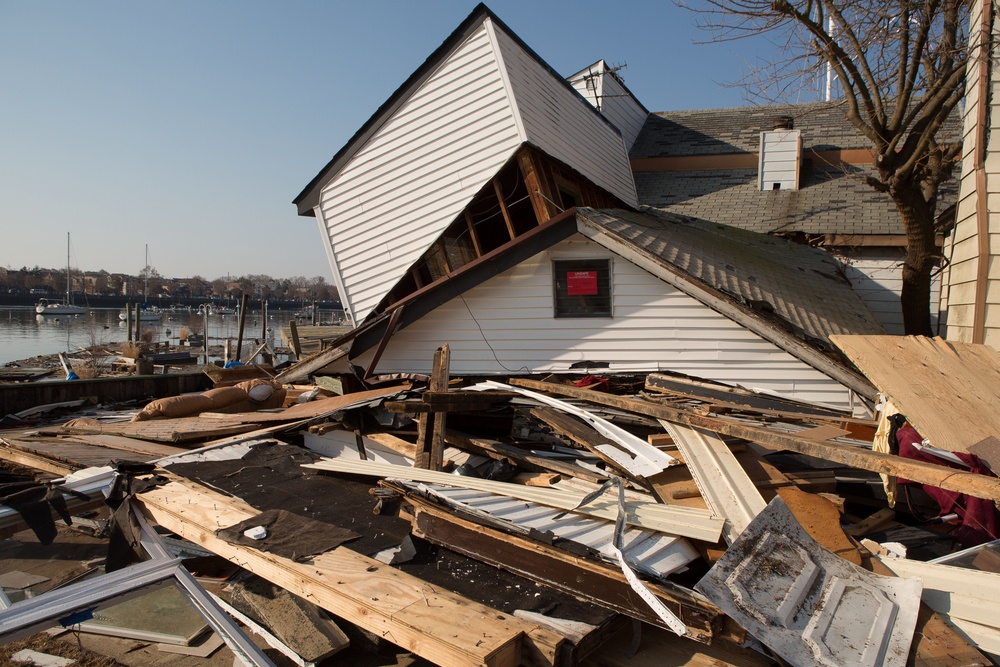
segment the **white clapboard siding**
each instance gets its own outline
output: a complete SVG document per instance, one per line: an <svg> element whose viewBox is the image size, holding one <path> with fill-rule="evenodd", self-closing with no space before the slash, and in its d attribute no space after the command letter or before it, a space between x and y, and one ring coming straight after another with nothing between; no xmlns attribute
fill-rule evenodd
<svg viewBox="0 0 1000 667"><path fill-rule="evenodd" d="M761 132L759 160L759 190L766 191L774 189L776 185L783 190L798 190L799 170L799 164L801 149L801 139L799 130L774 130Z"/></svg>
<svg viewBox="0 0 1000 667"><path fill-rule="evenodd" d="M447 342L450 346L452 374L504 374L518 372L568 372L579 362L608 362L610 371L629 372L672 371L773 392L800 400L849 408L849 392L842 385L738 324L619 257L612 257L613 318L553 318L552 259L610 257L609 252L578 234L445 303L416 322L394 334L379 361L377 372L429 372L435 348ZM354 362L366 367L371 360L371 350Z"/></svg>
<svg viewBox="0 0 1000 667"><path fill-rule="evenodd" d="M605 61L602 60L568 78L572 86L606 118L619 129L625 144L626 151L630 151L649 114L608 69Z"/></svg>
<svg viewBox="0 0 1000 667"><path fill-rule="evenodd" d="M858 248L849 255L843 254L836 255L843 265L845 275L850 282L854 291L858 294L889 334L900 335L905 334L900 300L902 287L902 266L905 254L905 248ZM935 306L938 302L941 288L941 273L936 273L932 278L930 299L933 331L937 329L937 310Z"/></svg>
<svg viewBox="0 0 1000 667"><path fill-rule="evenodd" d="M327 228L344 307L359 321L374 307L444 229L452 222L474 195L508 161L522 141L492 42L484 24L451 52L421 86L414 91L323 189L320 196L320 211Z"/></svg>
<svg viewBox="0 0 1000 667"><path fill-rule="evenodd" d="M507 33L497 30L496 37L527 140L551 156L574 168L594 183L617 196L629 205L637 206L637 197L631 169L621 135L584 100L523 49Z"/></svg>

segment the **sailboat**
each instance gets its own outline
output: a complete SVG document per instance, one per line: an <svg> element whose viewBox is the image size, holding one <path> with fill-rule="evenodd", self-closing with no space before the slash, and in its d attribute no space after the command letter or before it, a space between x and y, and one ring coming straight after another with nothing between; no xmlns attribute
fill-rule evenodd
<svg viewBox="0 0 1000 667"><path fill-rule="evenodd" d="M64 315L70 315L85 314L86 308L73 305L71 301L70 258L70 235L68 231L67 236L67 255L66 278L66 297L65 302L50 301L44 298L40 299L36 305L35 310L37 314L49 316Z"/></svg>
<svg viewBox="0 0 1000 667"><path fill-rule="evenodd" d="M159 322L162 318L162 312L157 308L147 308L146 303L148 287L149 264L148 243L145 247L145 259L146 263L143 271L144 277L143 304L137 313L133 313L133 317L137 317L140 322ZM123 321L127 320L128 316L125 310L119 312L119 319Z"/></svg>

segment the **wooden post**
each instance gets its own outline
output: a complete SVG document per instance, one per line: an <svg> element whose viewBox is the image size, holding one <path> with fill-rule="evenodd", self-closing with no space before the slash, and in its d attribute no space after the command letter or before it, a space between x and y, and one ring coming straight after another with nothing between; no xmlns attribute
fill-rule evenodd
<svg viewBox="0 0 1000 667"><path fill-rule="evenodd" d="M133 311L135 316L135 343L141 346L141 337L140 333L141 323L141 315L139 306L136 303L133 307Z"/></svg>
<svg viewBox="0 0 1000 667"><path fill-rule="evenodd" d="M270 348L267 333L267 324L268 320L267 313L267 301L262 299L261 304L261 340L265 345L264 350L269 350ZM261 355L264 364L273 364L273 359L269 351L263 351Z"/></svg>
<svg viewBox="0 0 1000 667"><path fill-rule="evenodd" d="M236 355L236 360L240 361L242 357L242 345L245 323L248 300L247 296L245 293L241 295L240 311Z"/></svg>
<svg viewBox="0 0 1000 667"><path fill-rule="evenodd" d="M301 355L301 351L300 342L297 329L297 325L294 319L289 321L291 344L293 352L298 359Z"/></svg>
<svg viewBox="0 0 1000 667"><path fill-rule="evenodd" d="M314 300L312 303L312 325L317 325L318 323L317 318L318 320L318 313L317 302Z"/></svg>
<svg viewBox="0 0 1000 667"><path fill-rule="evenodd" d="M203 341L204 363L207 367L209 363L208 340L208 318L209 308L205 308L203 316Z"/></svg>
<svg viewBox="0 0 1000 667"><path fill-rule="evenodd" d="M132 308L130 303L126 303L125 307L127 330L127 339L129 343L135 342L133 327L133 319Z"/></svg>
<svg viewBox="0 0 1000 667"><path fill-rule="evenodd" d="M443 466L444 437L446 428L446 411L422 413L418 420L418 425L416 467L440 471ZM434 392L442 392L447 391L450 373L450 351L448 343L436 349L435 353L429 391Z"/></svg>

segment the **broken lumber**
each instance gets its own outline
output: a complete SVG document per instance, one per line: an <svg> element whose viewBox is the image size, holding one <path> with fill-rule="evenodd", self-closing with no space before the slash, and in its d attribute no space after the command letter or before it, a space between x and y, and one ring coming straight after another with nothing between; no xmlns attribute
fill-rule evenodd
<svg viewBox="0 0 1000 667"><path fill-rule="evenodd" d="M785 449L866 470L905 478L915 482L1000 502L1000 478L985 476L903 458L893 455L827 441L810 440L722 418L697 415L688 411L660 405L647 400L586 391L562 385L512 377L511 384L562 395L611 406L678 423L705 428L723 434L750 440L770 448Z"/></svg>
<svg viewBox="0 0 1000 667"><path fill-rule="evenodd" d="M567 511L572 511L613 521L618 517L618 504L614 494L607 494L579 507L586 494L545 487L530 487L518 484L455 475L442 472L375 462L344 459L324 459L315 463L303 465L303 468L364 475L392 479L408 480L466 488L520 499ZM707 511L665 505L653 502L625 501L626 523L655 531L712 542L718 541L722 530L723 520Z"/></svg>
<svg viewBox="0 0 1000 667"><path fill-rule="evenodd" d="M342 546L302 563L224 541L214 531L254 517L259 511L237 499L228 497L167 472L168 483L135 496L144 514L169 530L314 603L332 613L444 667L466 667L470 665L513 667L519 664L552 665L563 639L554 633L429 584Z"/></svg>
<svg viewBox="0 0 1000 667"><path fill-rule="evenodd" d="M577 556L567 551L475 523L434 506L419 497L408 495L408 500L414 505L413 533L427 540L604 607L660 627L667 627L648 605L637 597L621 571L613 567ZM689 637L708 644L713 636L713 628L720 616L719 610L699 595L674 584L645 582L648 589L667 607L683 621L689 632Z"/></svg>

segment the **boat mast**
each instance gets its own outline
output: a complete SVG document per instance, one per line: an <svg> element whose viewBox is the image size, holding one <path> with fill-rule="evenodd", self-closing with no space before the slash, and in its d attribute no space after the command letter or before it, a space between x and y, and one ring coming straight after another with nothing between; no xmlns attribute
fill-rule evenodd
<svg viewBox="0 0 1000 667"><path fill-rule="evenodd" d="M70 297L71 290L70 289L70 232L67 232L67 266L66 273L67 279L66 288L66 302L67 306L71 304Z"/></svg>

